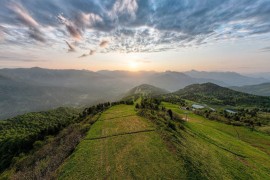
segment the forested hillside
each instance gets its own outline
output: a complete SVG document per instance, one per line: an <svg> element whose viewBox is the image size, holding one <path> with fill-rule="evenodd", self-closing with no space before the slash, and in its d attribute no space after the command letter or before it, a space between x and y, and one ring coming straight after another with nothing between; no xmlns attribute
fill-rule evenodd
<svg viewBox="0 0 270 180"><path fill-rule="evenodd" d="M4 169L9 166L13 158L14 157L19 155L22 153L27 153L33 148L34 144L37 140L43 140L45 136L50 135L54 135L56 134L65 127L72 123L74 123L79 114L79 110L70 108L60 108L45 112L29 113L15 117L11 119L0 121L0 172Z"/></svg>
<svg viewBox="0 0 270 180"><path fill-rule="evenodd" d="M270 97L266 97L253 95L232 90L227 88L221 87L215 84L210 83L206 83L204 84L196 84L188 86L174 93L176 95L180 96L181 98L191 100L196 102L217 105L221 105L242 106L251 106L259 108L270 108Z"/></svg>
<svg viewBox="0 0 270 180"><path fill-rule="evenodd" d="M135 87L130 90L124 95L123 99L127 99L132 98L132 97L136 99L141 96L155 96L164 94L168 94L169 92L169 91L147 84L142 84L142 85Z"/></svg>

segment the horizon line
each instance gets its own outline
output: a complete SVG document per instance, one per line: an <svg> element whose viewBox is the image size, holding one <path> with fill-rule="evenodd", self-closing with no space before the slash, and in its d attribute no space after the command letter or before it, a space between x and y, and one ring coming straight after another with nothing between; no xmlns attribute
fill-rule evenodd
<svg viewBox="0 0 270 180"><path fill-rule="evenodd" d="M32 66L34 67L0 67L0 70L7 69L38 69L55 70L69 70L86 71L93 72L108 71L112 72L116 71L129 72L135 72L133 73L140 72L154 72L158 73L167 72L175 72L182 73L194 71L198 72L219 73L230 73L247 74L259 74L270 73L270 71L262 72L255 72L243 73L235 71L231 71L213 70L202 70L192 69L183 71L179 70L166 70L162 71L150 70L133 70L115 69L107 69L93 70L87 69L63 68L51 68L36 66Z"/></svg>

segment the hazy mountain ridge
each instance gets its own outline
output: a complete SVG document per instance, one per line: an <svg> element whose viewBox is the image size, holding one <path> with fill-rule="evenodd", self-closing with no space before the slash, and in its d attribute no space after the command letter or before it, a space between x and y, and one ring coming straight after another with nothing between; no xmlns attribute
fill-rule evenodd
<svg viewBox="0 0 270 180"><path fill-rule="evenodd" d="M270 72L260 72L262 73L256 72L258 73L255 73L243 74L250 77L259 78L264 78L268 80L269 82L270 80Z"/></svg>
<svg viewBox="0 0 270 180"><path fill-rule="evenodd" d="M258 78L245 76L238 73L232 72L209 72L192 70L184 73L194 78L203 78L216 80L222 82L226 84L225 86L236 86L251 85L258 84L266 82L270 81L269 80L264 78Z"/></svg>
<svg viewBox="0 0 270 180"><path fill-rule="evenodd" d="M162 72L146 71L133 72L127 71L109 71L107 70L94 72L86 70L58 70L44 69L35 67L35 68L1 69L0 70L0 113L1 111L0 119L3 119L27 112L45 110L62 106L81 106L94 104L99 102L112 101L119 99L130 89L141 84L149 84L173 92L192 84L211 82L223 86L233 86L233 84L229 84L229 81L224 82L219 80L203 78L194 78L184 73L171 71Z"/></svg>
<svg viewBox="0 0 270 180"><path fill-rule="evenodd" d="M265 96L270 96L270 83L262 83L264 84L253 85L249 85L237 87L238 86L229 87L232 89L238 91L247 93L256 95Z"/></svg>

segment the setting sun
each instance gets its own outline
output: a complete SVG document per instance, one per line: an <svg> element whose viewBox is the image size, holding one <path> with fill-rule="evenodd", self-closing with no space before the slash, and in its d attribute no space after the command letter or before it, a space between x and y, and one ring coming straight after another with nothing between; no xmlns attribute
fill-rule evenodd
<svg viewBox="0 0 270 180"><path fill-rule="evenodd" d="M137 69L138 67L138 63L134 61L130 61L129 64L129 68L133 70Z"/></svg>

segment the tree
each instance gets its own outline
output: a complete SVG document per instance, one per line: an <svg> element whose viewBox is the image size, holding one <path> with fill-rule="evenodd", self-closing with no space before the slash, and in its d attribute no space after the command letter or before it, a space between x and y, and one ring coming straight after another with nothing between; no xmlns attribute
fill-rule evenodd
<svg viewBox="0 0 270 180"><path fill-rule="evenodd" d="M250 120L249 123L251 129L253 132L255 128L253 120Z"/></svg>
<svg viewBox="0 0 270 180"><path fill-rule="evenodd" d="M169 114L171 121L173 118L173 113L171 109L170 109L166 112Z"/></svg>

